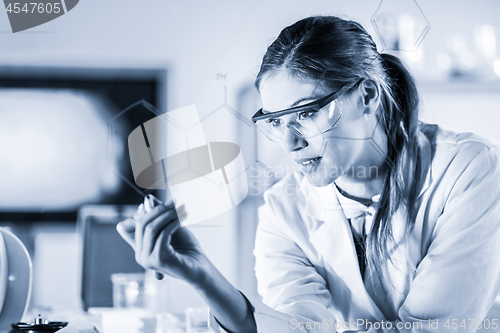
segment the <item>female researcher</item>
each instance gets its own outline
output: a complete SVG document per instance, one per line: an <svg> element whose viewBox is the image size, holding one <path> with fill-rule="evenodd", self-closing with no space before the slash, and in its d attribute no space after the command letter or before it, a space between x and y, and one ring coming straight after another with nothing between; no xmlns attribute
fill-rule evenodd
<svg viewBox="0 0 500 333"><path fill-rule="evenodd" d="M374 42L360 24L335 17L309 17L285 28L268 49L256 80L263 106L252 119L272 141L278 141L300 168L300 172L289 174L264 194L266 202L259 210L260 221L256 237L255 251L258 286L263 302L245 296L232 286L209 261L190 232L180 227L173 205L157 206L144 215L142 206L135 217L137 225L127 219L118 228L123 237L134 247L138 262L143 266L186 280L203 296L211 309L217 330L232 332L318 332L351 331L474 332L480 327L489 332L500 331L498 306L494 301L500 290L500 165L497 144L472 134L457 134L417 121L418 97L413 79L397 57L377 52Z"/></svg>

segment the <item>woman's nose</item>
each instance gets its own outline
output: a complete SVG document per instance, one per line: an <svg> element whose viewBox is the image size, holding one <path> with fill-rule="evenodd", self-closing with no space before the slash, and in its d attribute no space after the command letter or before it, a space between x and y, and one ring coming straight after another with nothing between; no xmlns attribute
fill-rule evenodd
<svg viewBox="0 0 500 333"><path fill-rule="evenodd" d="M288 152L291 152L298 151L308 146L308 142L301 136L299 134L296 130L287 126L286 126L284 130L283 148Z"/></svg>

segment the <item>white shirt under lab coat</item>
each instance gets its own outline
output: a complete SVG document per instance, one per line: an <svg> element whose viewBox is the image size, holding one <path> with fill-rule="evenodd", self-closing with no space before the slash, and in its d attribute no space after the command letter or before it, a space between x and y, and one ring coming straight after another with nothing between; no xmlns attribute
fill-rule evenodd
<svg viewBox="0 0 500 333"><path fill-rule="evenodd" d="M500 153L497 143L469 133L458 134L444 130L435 125L421 124L419 136L421 149L423 186L419 198L419 208L414 228L406 245L400 245L393 254L389 272L393 286L385 293L377 283L377 277L366 271L365 280L361 277L351 230L347 219L365 213L363 206L356 212L355 205L337 191L334 186L313 187L301 173L290 174L265 193L265 203L259 210L259 223L254 251L259 294L263 296L263 301L247 297L253 307L258 333L327 332L343 331L394 332L475 332L480 324L483 332L500 332L500 299L495 300L500 290ZM403 206L392 220L396 242L401 239L405 224ZM416 270L405 264L408 258L414 263Z"/></svg>

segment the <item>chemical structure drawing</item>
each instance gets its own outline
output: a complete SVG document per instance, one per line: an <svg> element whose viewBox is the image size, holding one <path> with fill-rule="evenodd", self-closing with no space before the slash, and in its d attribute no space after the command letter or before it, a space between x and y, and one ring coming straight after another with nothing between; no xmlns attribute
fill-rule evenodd
<svg viewBox="0 0 500 333"><path fill-rule="evenodd" d="M431 28L430 24L416 0L381 0L379 5L376 10L371 19L372 24L382 44L382 51L389 50L414 52L418 49L426 35Z"/></svg>
<svg viewBox="0 0 500 333"><path fill-rule="evenodd" d="M124 142L119 142L116 138L127 136L126 130L123 129L123 124L120 122L125 115L130 112L140 113L146 122L156 117L160 123L156 123L156 126L168 127L169 131L168 137L175 137L176 145L179 150L171 153L176 153L192 144L193 138L190 132L195 130L194 127L181 124L166 113L163 113L154 106L146 101L142 100L127 107L108 121L108 158L115 158L121 151L125 156L121 164L126 164L130 160L129 156L130 152L124 152ZM162 168L154 172L161 172L162 177L158 177L154 182L141 187L137 186L130 178L130 172L125 172L121 169L113 168L113 171L126 183L142 196L149 194L157 189L165 189L165 166L162 162ZM187 164L173 171L169 169L169 175L173 177L181 177L187 173L198 173L197 169L190 159L187 159ZM150 141L161 142L169 139L164 131L150 131L149 141L147 136L144 136L147 148L151 148ZM138 160L148 160L152 158L155 150L148 149L148 156ZM145 125L141 123L141 131L143 135L146 131ZM108 165L116 165L110 160ZM155 125L151 123L150 127Z"/></svg>
<svg viewBox="0 0 500 333"><path fill-rule="evenodd" d="M250 120L251 114L246 114L254 109L248 109L247 103L255 104L254 95L250 96L250 101L246 100L244 96L240 93L238 97L240 108L235 108L230 105L227 100L228 89L227 88L227 79L228 73L220 73L216 75L216 79L222 82L224 96L223 97L223 104L219 106L201 118L202 125L211 141L223 141L236 143L241 149L245 163L245 169L233 177L236 178L240 177L245 173L249 186L255 187L257 183L261 184L266 179L261 179L263 175L266 178L273 178L274 176L270 169L263 161L259 160L258 141L259 132L257 127L253 125ZM249 195L261 194L263 190L258 191L258 193L250 191ZM246 113L240 110L245 109ZM248 91L255 88L251 87Z"/></svg>
<svg viewBox="0 0 500 333"><path fill-rule="evenodd" d="M188 135L190 125L182 124L159 110L144 99L132 104L117 114L108 121L108 139L107 143L108 157L107 166L121 179L125 185L130 187L142 197L146 196L156 190L166 189L166 200L173 198L165 181L167 176L164 161L153 165L149 164L159 152L151 143L169 139L163 135L166 131L152 131L156 125L162 128L168 127L170 136L175 137L176 146L180 150L192 144L193 137ZM195 174L198 170L189 158L183 160L188 163L177 163L177 169L169 168L169 176L178 179L188 176L194 177L201 176ZM148 167L148 177L144 178L139 182L142 186L137 185L137 180L131 167L131 158L135 153L134 160L143 163L142 167ZM146 153L140 149L130 149L130 131L139 125L140 131L135 131L139 138L142 137L147 148ZM223 227L223 225L213 225L203 224L201 225L188 225L187 227L200 228ZM210 183L210 179L200 178L203 182ZM144 135L147 129L150 135ZM157 122L150 122L155 118ZM131 141L140 142L140 139ZM143 155L137 157L138 153ZM171 162L168 167L172 166Z"/></svg>
<svg viewBox="0 0 500 333"><path fill-rule="evenodd" d="M141 188L135 184L131 176L131 170L126 166L130 165L128 153L126 149L126 145L124 138L128 135L127 130L128 125L125 120L125 115L132 112L143 114L144 119L149 119L161 115L161 112L151 104L144 100L141 100L132 104L117 114L109 120L107 124L108 132L107 148L108 150L108 167L125 183L137 192L141 196L145 196L152 193L155 189L156 185L150 188ZM119 163L117 164L115 159L119 158Z"/></svg>
<svg viewBox="0 0 500 333"><path fill-rule="evenodd" d="M205 221L237 206L248 194L246 175L237 176L245 167L240 147L230 141L215 142L206 140L205 134L195 105L189 105L166 113L142 123L131 132L128 138L128 146L135 184L143 188L153 188L169 190L179 215L183 210L187 213L185 218L181 221L181 225L185 226ZM164 184L159 183L163 178Z"/></svg>
<svg viewBox="0 0 500 333"><path fill-rule="evenodd" d="M223 80L223 89L224 95L223 104L201 117L199 126L194 123L181 123L167 112L163 113L154 106L146 101L142 100L131 105L114 116L108 123L108 146L110 162L121 154L120 167L111 168L126 185L131 187L142 197L156 190L167 190L166 199L172 198L166 180L172 178L181 179L189 179L200 178L209 187L217 188L221 191L225 191L229 183L240 183L244 179L248 189L251 185L254 191L247 191L251 195L260 195L285 174L276 173L269 165L273 165L272 159L267 163L266 156L259 149L259 136L263 136L250 121L250 115L239 112L226 102L228 92L226 79L228 74L217 74L216 79ZM193 144L193 134L200 131L201 126L205 132L208 149L220 143L234 143L240 150L244 163L227 171L223 180L210 177L201 177L205 171L196 166L197 161L193 154L186 154L181 163L170 164L162 160L161 164L152 162L158 158L159 151L155 151L153 142L175 141L179 150L171 153L177 153L199 145ZM132 159L142 161L139 169L144 171L147 167L150 175L139 177L125 166L130 164ZM131 149L129 136L128 141L129 151L124 139L128 134L135 137L134 142L140 142L140 146L146 146L147 150ZM141 115L141 119L124 127L123 123L132 111ZM152 131L155 126L168 127L168 131ZM241 197L238 193L238 189L233 186L232 190L234 195ZM202 225L192 227L220 227L220 225ZM142 156L131 156L139 151ZM152 123L152 119L158 119L156 125ZM256 105L255 94L251 98ZM107 163L110 167L118 163ZM253 103L248 112L254 108ZM276 147L282 151L281 147Z"/></svg>
<svg viewBox="0 0 500 333"><path fill-rule="evenodd" d="M167 190L166 197L174 200L176 209L183 206L188 214L181 224L185 226L204 221L236 206L247 196L248 190L245 165L240 148L230 136L218 137L216 141L207 141L195 106L192 105L163 113L146 101L140 101L131 105L111 119L108 124L108 143L111 159L117 156L117 149L125 156L123 140L124 132L130 132L127 141L129 162L132 168L132 175L119 169L115 171L123 181L141 195L145 195L152 190ZM124 127L120 122L128 112L141 113L141 121L136 116L130 125L134 129ZM229 112L240 122L245 120L233 109L228 107ZM205 119L217 119L218 108ZM116 142L117 137L121 138L122 142ZM217 123L226 123L225 119ZM124 163L128 158L121 158Z"/></svg>

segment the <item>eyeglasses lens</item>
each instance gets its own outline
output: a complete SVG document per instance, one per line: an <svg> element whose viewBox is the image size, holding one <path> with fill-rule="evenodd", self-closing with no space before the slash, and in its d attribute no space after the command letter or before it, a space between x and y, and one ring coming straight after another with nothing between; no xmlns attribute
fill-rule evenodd
<svg viewBox="0 0 500 333"><path fill-rule="evenodd" d="M331 129L339 120L342 112L340 106L334 101L320 109L312 109L297 111L299 112L293 114L275 118L269 118L260 120L256 123L264 134L271 140L277 142L283 142L285 135L285 129L289 129L293 135L307 139L321 134Z"/></svg>

